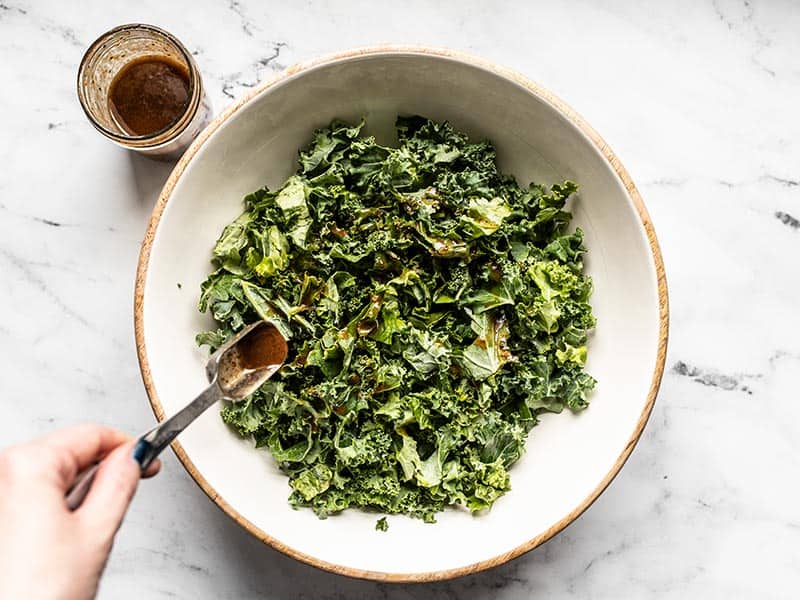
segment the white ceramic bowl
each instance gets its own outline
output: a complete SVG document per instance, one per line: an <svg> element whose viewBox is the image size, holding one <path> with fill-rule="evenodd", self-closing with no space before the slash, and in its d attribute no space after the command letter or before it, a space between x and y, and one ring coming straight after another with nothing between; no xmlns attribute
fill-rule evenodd
<svg viewBox="0 0 800 600"><path fill-rule="evenodd" d="M526 454L511 470L512 490L498 501L488 514L476 517L458 509L444 512L434 526L404 516L389 517L389 532L375 532L376 514L352 510L320 522L310 510L292 510L287 502L288 484L267 451L258 451L227 428L213 408L188 429L173 448L185 467L210 498L249 532L287 554L321 568L356 577L401 581L444 579L489 568L528 551L558 533L594 501L620 469L639 437L653 405L664 366L668 316L666 283L654 231L638 193L621 164L596 133L564 103L518 74L451 51L401 47L381 47L347 52L293 67L226 110L204 131L173 171L153 212L140 257L135 300L136 340L143 377L156 417L172 414L204 387L205 351L195 347L194 334L211 326L210 318L196 312L199 286L210 271L210 250L222 228L242 211L241 197L263 185L277 186L295 170L297 150L308 142L313 131L336 117L352 120L367 117L367 132L391 144L396 114L421 114L436 120L447 120L476 139L487 138L497 146L500 168L521 180L552 183L568 177L581 185L580 197L571 207L589 250L586 267L596 286L592 301L598 324L590 342L587 369L600 381L587 412L545 416L529 437Z"/></svg>

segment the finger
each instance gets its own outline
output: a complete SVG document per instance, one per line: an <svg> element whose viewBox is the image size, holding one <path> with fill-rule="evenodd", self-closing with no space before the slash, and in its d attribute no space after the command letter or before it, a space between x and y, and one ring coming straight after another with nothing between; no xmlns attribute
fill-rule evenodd
<svg viewBox="0 0 800 600"><path fill-rule="evenodd" d="M113 428L94 424L84 424L57 431L43 438L40 442L59 451L61 455L61 472L63 483L65 488L72 484L78 472L90 466L104 457L113 450L130 439L127 435Z"/></svg>
<svg viewBox="0 0 800 600"><path fill-rule="evenodd" d="M128 442L117 447L100 465L91 488L82 505L76 512L92 531L104 538L113 536L122 520L133 496L141 476L140 466L133 457L133 442Z"/></svg>
<svg viewBox="0 0 800 600"><path fill-rule="evenodd" d="M155 459L141 475L142 478L150 478L154 476L160 472L162 464L160 459Z"/></svg>

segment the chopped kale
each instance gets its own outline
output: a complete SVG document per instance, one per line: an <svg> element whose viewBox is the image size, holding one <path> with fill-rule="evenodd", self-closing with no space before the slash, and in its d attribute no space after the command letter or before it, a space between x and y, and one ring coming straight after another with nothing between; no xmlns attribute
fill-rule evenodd
<svg viewBox="0 0 800 600"><path fill-rule="evenodd" d="M510 488L509 468L522 456L527 435L543 412L582 411L595 381L585 371L587 332L596 324L590 308L591 280L582 273L582 231L567 232L571 216L563 207L578 186L568 180L548 188L536 183L522 188L513 177L497 172L494 148L487 142L472 143L447 123L435 123L419 116L397 120L399 147L385 147L360 134L364 123L352 125L337 121L316 133L310 146L299 154L299 170L275 191L263 187L244 198L245 212L224 229L212 252L216 269L202 285L199 308L212 314L219 328L197 335L198 342L214 349L247 324L263 318L274 322L289 340L292 361L246 401L224 407L221 418L241 435L268 449L290 481L292 505L310 507L322 518L350 507L363 507L386 513L406 513L433 523L437 512L458 503L474 511L487 509Z"/></svg>

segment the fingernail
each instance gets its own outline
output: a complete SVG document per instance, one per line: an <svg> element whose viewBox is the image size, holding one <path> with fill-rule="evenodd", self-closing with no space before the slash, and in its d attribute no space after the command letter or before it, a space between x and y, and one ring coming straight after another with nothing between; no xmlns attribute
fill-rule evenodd
<svg viewBox="0 0 800 600"><path fill-rule="evenodd" d="M147 455L151 448L151 446L146 440L139 439L134 447L132 455L134 459L141 466L139 467L143 467L144 462Z"/></svg>

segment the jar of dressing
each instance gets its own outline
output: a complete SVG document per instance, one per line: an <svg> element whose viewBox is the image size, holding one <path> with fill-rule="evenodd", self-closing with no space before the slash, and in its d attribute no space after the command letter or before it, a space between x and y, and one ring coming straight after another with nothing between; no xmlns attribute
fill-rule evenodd
<svg viewBox="0 0 800 600"><path fill-rule="evenodd" d="M179 41L169 33L152 25L130 24L117 27L104 34L89 47L80 64L77 85L80 103L93 126L109 139L123 147L156 159L171 160L178 158L210 120L211 108L206 96L199 71L191 55Z"/></svg>

